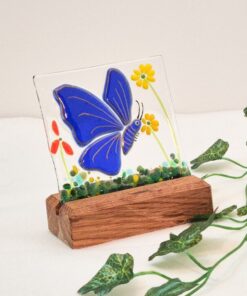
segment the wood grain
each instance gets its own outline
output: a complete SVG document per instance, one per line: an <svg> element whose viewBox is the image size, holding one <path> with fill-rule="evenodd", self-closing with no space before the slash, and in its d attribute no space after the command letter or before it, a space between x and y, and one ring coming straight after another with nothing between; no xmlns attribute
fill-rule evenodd
<svg viewBox="0 0 247 296"><path fill-rule="evenodd" d="M157 183L88 198L80 200L69 202L61 206L59 204L59 194L54 194L47 198L47 208L48 224L50 231L73 248L78 248L103 243L112 240L148 232L189 222L195 214L201 214L212 213L213 210L211 188L209 184L202 180L194 176L189 176L181 178Z"/></svg>

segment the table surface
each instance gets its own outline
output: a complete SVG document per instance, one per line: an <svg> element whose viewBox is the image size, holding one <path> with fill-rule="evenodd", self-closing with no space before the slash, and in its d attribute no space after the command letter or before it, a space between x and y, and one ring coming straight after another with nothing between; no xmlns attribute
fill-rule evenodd
<svg viewBox="0 0 247 296"><path fill-rule="evenodd" d="M57 191L57 186L51 159L48 152L43 125L41 119L25 118L0 119L0 162L1 166L0 177L0 235L1 239L0 250L0 295L43 296L66 296L77 295L76 291L91 278L102 265L111 253L131 253L135 259L135 272L146 270L153 270L162 271L172 277L179 277L185 280L193 280L203 272L182 254L158 258L151 263L147 261L148 256L156 250L160 242L168 239L169 232L178 233L187 226L180 226L133 237L79 250L72 250L55 237L48 231L45 206L45 200L48 195ZM230 148L227 155L241 162L247 162L246 132L247 120L243 115L241 110L233 111L198 114L177 115L181 141L186 159L193 159L217 139L221 138L230 142ZM247 263L246 248L243 247L240 251L223 263L215 272L206 287L196 295L223 295L247 295L246 267ZM238 244L245 234L244 230L236 232L210 228L204 232L204 240L192 249L193 254L200 258L205 265L209 265ZM236 204L241 205L245 203L244 192L246 180L232 180L216 177L207 180L212 185L213 193L214 207L222 208L229 205ZM138 277L127 285L115 288L110 295L121 296L143 295L150 287L162 284L162 279L152 276ZM238 175L242 173L242 169L221 161L209 164L194 172L198 177L209 171L225 172Z"/></svg>

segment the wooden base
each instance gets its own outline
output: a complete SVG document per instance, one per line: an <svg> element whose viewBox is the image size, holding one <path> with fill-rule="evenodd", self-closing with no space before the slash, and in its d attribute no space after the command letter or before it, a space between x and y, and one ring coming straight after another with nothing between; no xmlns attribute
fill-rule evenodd
<svg viewBox="0 0 247 296"><path fill-rule="evenodd" d="M204 181L194 176L190 176L181 178L157 183L88 198L69 202L60 206L58 194L51 195L46 201L47 207L48 225L51 232L73 248L79 248L98 244L117 239L144 233L189 222L195 214L205 214L213 212L211 189L210 185Z"/></svg>

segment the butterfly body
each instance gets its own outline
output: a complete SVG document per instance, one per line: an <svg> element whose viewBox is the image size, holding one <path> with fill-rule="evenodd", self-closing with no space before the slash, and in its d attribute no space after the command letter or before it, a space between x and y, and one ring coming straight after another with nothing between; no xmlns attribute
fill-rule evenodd
<svg viewBox="0 0 247 296"><path fill-rule="evenodd" d="M128 126L127 126L123 134L123 152L125 155L129 152L133 145L135 140L136 140L137 136L141 126L141 122L140 119L136 119Z"/></svg>
<svg viewBox="0 0 247 296"><path fill-rule="evenodd" d="M116 69L109 69L107 72L105 86L103 94L103 101L85 89L70 85L62 85L56 88L53 93L56 100L59 105L62 119L70 129L74 138L79 146L86 147L81 155L79 159L79 163L82 168L86 170L97 170L109 175L114 175L118 174L121 168L121 149L125 155L128 153L133 145L137 134L141 127L140 106L139 107L139 113L137 119L131 121L132 96L129 84L123 73Z"/></svg>

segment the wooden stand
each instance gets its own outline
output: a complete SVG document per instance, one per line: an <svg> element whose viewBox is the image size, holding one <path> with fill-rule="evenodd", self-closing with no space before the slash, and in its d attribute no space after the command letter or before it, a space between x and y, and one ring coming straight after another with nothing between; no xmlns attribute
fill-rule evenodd
<svg viewBox="0 0 247 296"><path fill-rule="evenodd" d="M51 232L58 237L72 248L79 248L98 244L117 239L144 233L189 222L195 214L203 214L212 213L213 209L212 201L211 188L206 182L194 176L189 176L181 178L157 183L88 198L76 201L72 201L60 206L58 194L51 195L46 201L47 207L48 225Z"/></svg>

